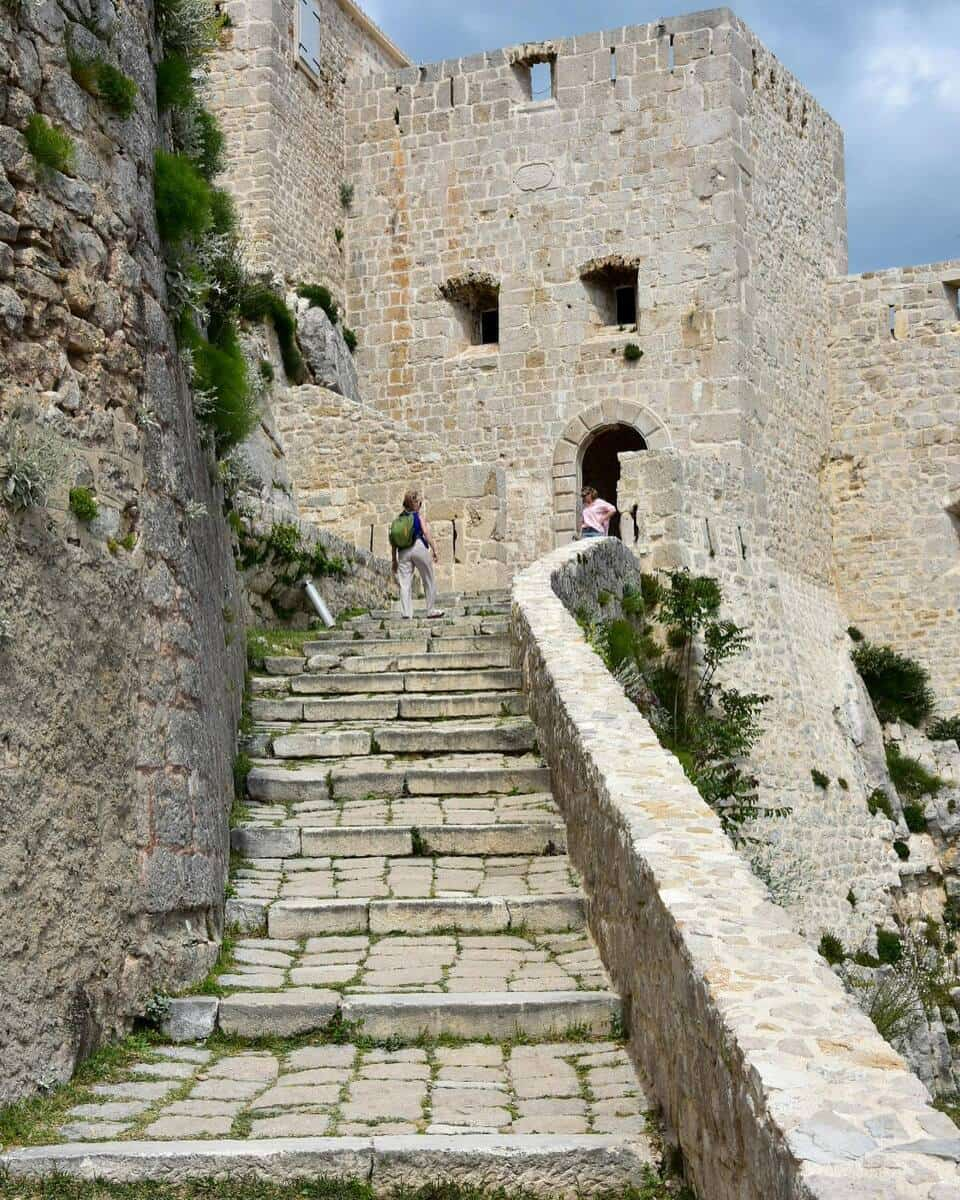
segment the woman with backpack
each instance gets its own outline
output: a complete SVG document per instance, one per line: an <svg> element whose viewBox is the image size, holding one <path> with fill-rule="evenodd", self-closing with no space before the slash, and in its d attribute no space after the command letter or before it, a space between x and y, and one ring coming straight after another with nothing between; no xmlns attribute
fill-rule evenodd
<svg viewBox="0 0 960 1200"><path fill-rule="evenodd" d="M399 582L401 615L410 620L413 615L412 587L414 570L419 572L423 584L426 600L426 614L428 618L440 618L445 614L436 607L436 582L433 566L439 561L434 539L428 523L421 515L422 496L417 489L409 489L403 497L403 512L391 523L389 535L392 551L392 569Z"/></svg>

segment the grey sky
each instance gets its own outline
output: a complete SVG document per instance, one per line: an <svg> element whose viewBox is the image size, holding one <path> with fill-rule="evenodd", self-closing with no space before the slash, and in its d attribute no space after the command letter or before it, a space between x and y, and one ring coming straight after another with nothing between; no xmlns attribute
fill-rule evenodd
<svg viewBox="0 0 960 1200"><path fill-rule="evenodd" d="M960 0L742 0L731 6L844 127L846 133L851 272L960 257ZM527 40L538 40L641 22L710 6L709 0L655 4L622 0L474 0L468 4L449 0L360 0L364 8L415 61L428 62Z"/></svg>

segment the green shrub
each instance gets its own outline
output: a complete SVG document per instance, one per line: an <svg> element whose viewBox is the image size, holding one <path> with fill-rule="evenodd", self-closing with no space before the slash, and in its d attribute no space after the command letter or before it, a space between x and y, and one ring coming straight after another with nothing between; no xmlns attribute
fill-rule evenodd
<svg viewBox="0 0 960 1200"><path fill-rule="evenodd" d="M358 339L354 330L344 325L341 330L344 341L350 353L354 353L358 344Z"/></svg>
<svg viewBox="0 0 960 1200"><path fill-rule="evenodd" d="M893 973L872 982L865 1007L866 1013L874 1024L879 1034L890 1043L899 1042L916 1028L923 1018L922 1008L912 981L897 973Z"/></svg>
<svg viewBox="0 0 960 1200"><path fill-rule="evenodd" d="M194 160L200 173L209 181L222 172L225 165L225 137L215 116L206 109L201 107L195 113L196 130L199 144Z"/></svg>
<svg viewBox="0 0 960 1200"><path fill-rule="evenodd" d="M168 54L158 65L156 71L157 110L161 113L171 108L187 109L195 100L195 86L190 63L181 54Z"/></svg>
<svg viewBox="0 0 960 1200"><path fill-rule="evenodd" d="M598 592L597 599L597 603L599 607L603 608L609 605L613 598L612 594L608 591L602 589Z"/></svg>
<svg viewBox="0 0 960 1200"><path fill-rule="evenodd" d="M218 453L222 453L245 440L256 427L259 420L259 411L250 391L246 363L238 342L235 328L229 324L224 327L216 345L204 339L189 322L183 328L182 341L192 351L194 374L193 383L195 390L202 394L205 402L199 409L199 418L213 430Z"/></svg>
<svg viewBox="0 0 960 1200"><path fill-rule="evenodd" d="M954 740L960 749L960 715L949 718L939 718L930 723L926 731L927 735L931 740L940 741Z"/></svg>
<svg viewBox="0 0 960 1200"><path fill-rule="evenodd" d="M265 382L269 383L274 380L274 369L272 363L266 359L262 359L259 364L259 370L261 377Z"/></svg>
<svg viewBox="0 0 960 1200"><path fill-rule="evenodd" d="M626 620L614 620L606 628L608 658L610 667L615 670L625 662L636 660L635 632L632 625Z"/></svg>
<svg viewBox="0 0 960 1200"><path fill-rule="evenodd" d="M811 769L811 777L814 783L818 788L825 789L829 786L830 780L828 775L816 768Z"/></svg>
<svg viewBox="0 0 960 1200"><path fill-rule="evenodd" d="M903 805L903 814L906 825L911 833L917 834L926 832L927 826L926 820L923 809L920 805L915 802L910 802Z"/></svg>
<svg viewBox="0 0 960 1200"><path fill-rule="evenodd" d="M895 965L900 962L903 955L902 942L899 933L881 928L877 930L877 957L882 964Z"/></svg>
<svg viewBox="0 0 960 1200"><path fill-rule="evenodd" d="M838 777L837 782L838 786L844 791L849 791L849 784L847 780L842 777Z"/></svg>
<svg viewBox="0 0 960 1200"><path fill-rule="evenodd" d="M820 940L818 948L820 954L831 966L844 962L846 954L840 939L831 933L824 933Z"/></svg>
<svg viewBox="0 0 960 1200"><path fill-rule="evenodd" d="M77 519L83 522L90 522L97 517L99 510L98 504L91 490L85 487L73 487L69 493L69 508Z"/></svg>
<svg viewBox="0 0 960 1200"><path fill-rule="evenodd" d="M637 361L643 357L643 351L636 343L628 342L624 347L623 353L625 361Z"/></svg>
<svg viewBox="0 0 960 1200"><path fill-rule="evenodd" d="M886 747L886 760L891 779L901 797L909 799L917 799L926 795L936 795L944 785L944 781L924 768L918 759L902 754L896 743L889 743Z"/></svg>
<svg viewBox="0 0 960 1200"><path fill-rule="evenodd" d="M943 923L946 928L951 931L960 932L960 895L954 895L947 898L943 913Z"/></svg>
<svg viewBox="0 0 960 1200"><path fill-rule="evenodd" d="M882 812L890 821L894 821L893 811L888 797L882 788L876 788L867 798L867 805L871 815L876 815L877 812Z"/></svg>
<svg viewBox="0 0 960 1200"><path fill-rule="evenodd" d="M68 59L72 76L79 86L92 95L102 100L108 108L122 118L128 118L133 111L138 90L135 81L116 67L101 58L84 59L68 48Z"/></svg>
<svg viewBox="0 0 960 1200"><path fill-rule="evenodd" d="M38 166L66 173L72 168L74 149L74 142L66 133L50 124L41 114L34 113L29 120L24 134L29 152Z"/></svg>
<svg viewBox="0 0 960 1200"><path fill-rule="evenodd" d="M858 644L852 652L852 659L863 680L873 702L878 718L884 723L903 720L914 726L920 726L933 710L934 698L928 682L928 673L920 664L888 647L875 645L865 640Z"/></svg>
<svg viewBox="0 0 960 1200"><path fill-rule="evenodd" d="M290 382L301 383L306 379L305 365L296 342L295 331L296 327L295 318L280 295L263 282L249 286L241 299L239 309L244 318L255 321L271 320L278 337L285 372Z"/></svg>
<svg viewBox="0 0 960 1200"><path fill-rule="evenodd" d="M848 636L856 643L864 642L864 635L856 626L850 625L847 629Z"/></svg>
<svg viewBox="0 0 960 1200"><path fill-rule="evenodd" d="M341 182L339 192L341 204L345 211L349 211L352 206L355 194L355 186L351 183L345 182Z"/></svg>
<svg viewBox="0 0 960 1200"><path fill-rule="evenodd" d="M223 234L233 232L237 224L237 218L235 204L231 195L223 189L213 188L210 195L211 207L211 228L214 233Z"/></svg>
<svg viewBox="0 0 960 1200"><path fill-rule="evenodd" d="M194 0L156 0L156 17L164 48L168 52L177 52L192 62L197 62L216 47L221 22L212 3L208 4Z"/></svg>
<svg viewBox="0 0 960 1200"><path fill-rule="evenodd" d="M905 861L909 860L910 856L909 846L901 840L895 840L893 843L893 849L900 860Z"/></svg>
<svg viewBox="0 0 960 1200"><path fill-rule="evenodd" d="M322 285L302 284L296 289L299 297L309 300L310 307L320 307L325 313L332 324L336 325L339 319L339 309L328 288Z"/></svg>
<svg viewBox="0 0 960 1200"><path fill-rule="evenodd" d="M300 531L298 526L292 523L274 523L267 538L267 547L276 557L286 562L292 562L298 560L301 552L302 540Z"/></svg>
<svg viewBox="0 0 960 1200"><path fill-rule="evenodd" d="M849 889L846 898L847 901L850 906L855 909L857 906L857 900L855 895L852 889Z"/></svg>
<svg viewBox="0 0 960 1200"><path fill-rule="evenodd" d="M639 619L645 615L645 606L641 592L628 584L624 588L621 604L622 611L626 616Z"/></svg>
<svg viewBox="0 0 960 1200"><path fill-rule="evenodd" d="M198 238L211 227L212 217L210 186L187 157L157 149L155 156L155 170L154 189L158 229L162 240L171 243L180 242L184 237Z"/></svg>
<svg viewBox="0 0 960 1200"><path fill-rule="evenodd" d="M249 755L244 752L240 752L235 757L233 763L233 774L235 795L237 799L242 801L245 796L247 778L252 768L252 761Z"/></svg>

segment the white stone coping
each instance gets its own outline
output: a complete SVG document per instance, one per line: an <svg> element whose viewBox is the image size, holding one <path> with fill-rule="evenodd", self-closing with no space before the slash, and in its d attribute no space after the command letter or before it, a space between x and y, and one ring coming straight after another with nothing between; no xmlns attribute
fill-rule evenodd
<svg viewBox="0 0 960 1200"><path fill-rule="evenodd" d="M591 928L626 1007L631 1048L648 1075L670 1126L678 1133L692 1180L706 1200L956 1200L960 1195L960 1135L948 1118L931 1107L925 1087L880 1036L820 957L792 928L724 834L719 822L589 645L557 593L562 590L572 610L637 570L634 558L615 538L564 545L517 576L513 587L512 636L544 755L552 770L555 796L568 822L569 851L587 886Z"/></svg>

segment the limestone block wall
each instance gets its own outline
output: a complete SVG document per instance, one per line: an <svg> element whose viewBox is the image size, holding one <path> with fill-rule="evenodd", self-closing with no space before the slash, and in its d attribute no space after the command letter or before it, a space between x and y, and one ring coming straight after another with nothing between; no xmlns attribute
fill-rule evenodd
<svg viewBox="0 0 960 1200"><path fill-rule="evenodd" d="M243 683L243 640L235 626L240 600L209 455L202 451L165 306L164 269L154 222L152 174L158 135L154 87L156 48L151 11L144 5L92 6L78 0L0 6L0 418L0 464L17 434L47 430L58 442L60 462L48 506L20 512L0 503L0 614L5 634L0 655L0 1103L69 1076L77 1058L128 1025L154 990L171 990L203 975L215 957L222 922L234 737ZM140 89L132 117L120 121L73 82L64 52L67 35L86 53L101 54L134 78ZM39 171L25 149L23 129L37 111L74 139L70 172ZM78 484L94 490L101 512L86 526L68 512L68 490Z"/></svg>
<svg viewBox="0 0 960 1200"><path fill-rule="evenodd" d="M743 265L738 255L739 180L732 171L734 70L731 13L719 11L483 54L376 77L350 89L347 114L348 174L357 189L348 227L348 320L361 336L357 360L367 402L414 430L438 435L448 464L495 461L508 475L507 552L510 563L527 562L573 531L573 512L558 512L548 467L569 426L585 411L620 405L654 414L653 425L668 425L674 443L699 451L737 440L744 351L739 311ZM605 326L584 268L609 255L626 257L638 271L639 330ZM441 295L440 286L479 275L499 283L500 337L498 346L470 346L456 302ZM530 99L525 63L555 57L554 96ZM640 362L625 362L623 347L633 340L645 351Z"/></svg>
<svg viewBox="0 0 960 1200"><path fill-rule="evenodd" d="M957 302L960 260L837 279L829 285L832 325L830 342L832 434L822 477L831 502L837 589L851 621L872 638L918 658L928 668L941 710L947 715L960 711L960 311Z"/></svg>
<svg viewBox="0 0 960 1200"><path fill-rule="evenodd" d="M880 815L870 816L865 797L887 782L881 731L862 684L850 660L846 622L832 588L781 566L762 540L755 543L742 521L744 494L741 469L719 458L690 460L665 449L621 455L622 486L630 505L637 505L637 533L631 521L624 521L624 541L646 571L686 568L719 579L723 590L723 613L749 629L752 639L747 651L724 668L726 681L770 696L762 717L764 732L750 759L760 778L762 801L771 808L790 808L790 815L764 823L763 831L779 846L777 878L798 880L782 894L796 923L815 943L825 930L837 935L851 950L873 944L876 926L889 920L893 891L899 887L901 865L893 851L894 827ZM815 767L831 778L828 789L817 788L810 774Z"/></svg>
<svg viewBox="0 0 960 1200"><path fill-rule="evenodd" d="M418 486L425 497L424 510L437 539L441 561L439 575L444 586L475 590L503 586L507 578L503 546L505 482L499 463L449 464L438 436L411 429L373 409L323 387L311 385L280 390L272 403L277 435L283 447L302 517L378 556L389 558L388 527L398 512L407 486Z"/></svg>
<svg viewBox="0 0 960 1200"><path fill-rule="evenodd" d="M222 181L236 198L250 265L255 270L272 272L291 282L323 282L342 298L344 245L337 243L334 230L347 224L340 196L340 184L346 181L344 162L344 94L347 80L406 64L406 57L348 0L315 0L320 16L320 71L312 74L297 63L297 0L228 0L220 9L230 15L230 25L223 31L209 80L211 105L227 134L228 167Z"/></svg>
<svg viewBox="0 0 960 1200"><path fill-rule="evenodd" d="M923 1085L881 1038L818 955L792 931L783 911L771 904L710 811L584 639L571 614L579 606L595 607L600 589L618 594L637 566L621 543L607 539L563 547L518 575L513 586L512 637L544 755L552 769L553 789L567 822L569 851L589 892L589 922L616 987L625 1000L629 1047L650 1079L669 1126L677 1133L696 1192L716 1200L824 1200L873 1196L893 1200L951 1200L956 1191L956 1163L945 1156L956 1127L931 1107Z"/></svg>

